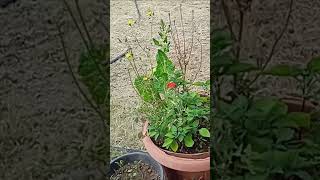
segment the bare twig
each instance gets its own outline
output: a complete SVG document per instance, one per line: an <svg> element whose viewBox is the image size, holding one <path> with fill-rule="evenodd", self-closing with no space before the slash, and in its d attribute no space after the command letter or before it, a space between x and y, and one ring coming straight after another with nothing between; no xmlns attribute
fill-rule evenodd
<svg viewBox="0 0 320 180"><path fill-rule="evenodd" d="M224 14L226 18L230 33L231 33L232 38L236 41L237 41L237 39L233 30L232 21L230 15L230 13L228 7L225 3L225 0L220 1L222 2L222 6L223 8Z"/></svg>
<svg viewBox="0 0 320 180"><path fill-rule="evenodd" d="M200 71L201 71L203 58L202 55L203 53L201 41L197 38L198 41L200 45L200 61L199 68L195 75L194 74L194 78L191 82L193 83L196 79Z"/></svg>
<svg viewBox="0 0 320 180"><path fill-rule="evenodd" d="M74 0L76 5L76 7L80 17L80 19L84 28L84 30L86 34L89 41L91 47L93 47L93 42L90 35L86 24L84 20L84 18L82 14L82 12L79 6L79 0Z"/></svg>
<svg viewBox="0 0 320 180"><path fill-rule="evenodd" d="M104 74L101 69L100 66L96 60L93 56L91 51L93 47L93 44L88 45L88 43L85 38L80 28L79 24L78 24L74 15L69 5L66 1L67 0L63 0L63 1L66 6L68 11L71 16L73 21L76 26L77 29L80 34L81 37L84 42L90 57L91 57L90 59L92 60L100 74L105 82L108 83L107 79L104 75ZM85 21L84 23L83 18L81 18L81 22L84 24L85 24ZM90 36L88 33L88 38L90 38ZM86 25L83 26L87 27L86 26ZM78 0L74 0L76 1Z"/></svg>
<svg viewBox="0 0 320 180"><path fill-rule="evenodd" d="M170 33L172 37L174 44L174 48L176 56L178 60L180 69L183 71L183 68L182 63L179 56L178 55L179 52L177 44L178 44L175 36L173 33L172 23L170 14L169 12L169 17L170 29L171 27Z"/></svg>
<svg viewBox="0 0 320 180"><path fill-rule="evenodd" d="M132 49L127 49L125 52L119 55L110 61L110 64L112 64L116 62L125 56L125 54L131 50ZM105 62L106 65L108 62Z"/></svg>
<svg viewBox="0 0 320 180"><path fill-rule="evenodd" d="M261 71L262 72L258 73L257 74L253 80L249 83L247 87L250 88L251 85L260 77L262 73L271 61L273 56L275 52L276 47L279 42L283 36L288 26L292 11L293 4L293 0L290 0L290 2L288 14L286 18L286 20L283 28L279 35L276 39L267 58L266 63L262 66Z"/></svg>
<svg viewBox="0 0 320 180"><path fill-rule="evenodd" d="M87 41L83 34L79 25L77 22L77 21L72 11L70 6L67 2L66 0L63 0L64 3L67 8L68 11L78 31L79 32L82 39L83 40L86 47L89 52L90 50L90 49Z"/></svg>
<svg viewBox="0 0 320 180"><path fill-rule="evenodd" d="M142 19L141 18L141 14L138 6L137 0L133 0L135 4L137 10L138 16L138 20Z"/></svg>

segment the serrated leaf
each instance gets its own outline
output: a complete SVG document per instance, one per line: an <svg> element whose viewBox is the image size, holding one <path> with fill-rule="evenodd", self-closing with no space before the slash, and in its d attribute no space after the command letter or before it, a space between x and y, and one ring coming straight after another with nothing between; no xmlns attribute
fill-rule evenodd
<svg viewBox="0 0 320 180"><path fill-rule="evenodd" d="M170 147L175 153L177 151L179 146L177 142L175 140L171 143Z"/></svg>
<svg viewBox="0 0 320 180"><path fill-rule="evenodd" d="M231 75L231 74L235 74L245 72L249 72L254 70L258 70L257 69L254 65L247 63L237 63L230 65L226 71L225 73Z"/></svg>
<svg viewBox="0 0 320 180"><path fill-rule="evenodd" d="M204 137L208 137L209 138L210 137L210 133L208 129L206 128L202 128L199 130L199 134Z"/></svg>
<svg viewBox="0 0 320 180"><path fill-rule="evenodd" d="M265 71L264 74L267 74L277 76L289 76L294 77L300 75L302 72L302 70L297 67L293 66L285 65L276 65L272 67Z"/></svg>
<svg viewBox="0 0 320 180"><path fill-rule="evenodd" d="M194 144L194 142L191 135L190 134L184 137L184 143L186 147L192 147Z"/></svg>

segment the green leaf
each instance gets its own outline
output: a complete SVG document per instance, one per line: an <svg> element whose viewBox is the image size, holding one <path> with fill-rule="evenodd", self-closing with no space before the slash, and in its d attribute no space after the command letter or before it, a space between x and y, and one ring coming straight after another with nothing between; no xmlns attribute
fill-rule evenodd
<svg viewBox="0 0 320 180"><path fill-rule="evenodd" d="M209 138L210 137L210 133L208 129L206 128L201 128L199 131L200 135L204 137L208 137Z"/></svg>
<svg viewBox="0 0 320 180"><path fill-rule="evenodd" d="M172 132L169 132L164 136L170 138L174 138L174 134L173 136Z"/></svg>
<svg viewBox="0 0 320 180"><path fill-rule="evenodd" d="M177 151L179 146L177 142L175 140L171 143L170 147L175 153Z"/></svg>
<svg viewBox="0 0 320 180"><path fill-rule="evenodd" d="M195 120L192 124L193 127L198 127L199 123L199 120Z"/></svg>
<svg viewBox="0 0 320 180"><path fill-rule="evenodd" d="M153 38L153 41L155 45L160 46L161 46L158 40L157 40Z"/></svg>
<svg viewBox="0 0 320 180"><path fill-rule="evenodd" d="M320 72L320 57L316 57L312 58L310 62L307 64L307 68L312 72Z"/></svg>
<svg viewBox="0 0 320 180"><path fill-rule="evenodd" d="M310 114L302 112L292 112L287 115L287 120L294 122L297 128L298 127L308 128L310 127L311 119Z"/></svg>
<svg viewBox="0 0 320 180"><path fill-rule="evenodd" d="M294 134L294 130L289 128L282 128L277 130L276 129L275 133L277 137L277 141L280 142L289 140L293 138Z"/></svg>
<svg viewBox="0 0 320 180"><path fill-rule="evenodd" d="M289 76L294 77L300 75L302 72L302 70L297 67L293 66L285 65L276 65L272 67L264 72L264 74L267 74L277 76Z"/></svg>
<svg viewBox="0 0 320 180"><path fill-rule="evenodd" d="M192 147L194 144L194 142L191 135L189 133L188 135L184 137L184 143L186 147Z"/></svg>
<svg viewBox="0 0 320 180"><path fill-rule="evenodd" d="M152 137L156 135L158 133L156 131L152 131L148 133L149 137Z"/></svg>
<svg viewBox="0 0 320 180"><path fill-rule="evenodd" d="M170 138L166 138L163 145L162 146L162 147L166 147L166 148L170 146L173 141L174 140Z"/></svg>
<svg viewBox="0 0 320 180"><path fill-rule="evenodd" d="M134 86L135 86L139 94L143 99L144 101L149 102L151 102L160 99L160 95L159 94L153 85L152 79L144 80L144 76L137 76L134 82Z"/></svg>
<svg viewBox="0 0 320 180"><path fill-rule="evenodd" d="M106 80L107 78L105 67L103 64L106 60L107 59L106 54L106 49L105 47L101 47L96 49L95 48L91 49L91 53L86 52L81 54L79 62L78 71L78 72L81 77L81 81L85 84L89 91L93 99L96 103L96 104L101 105L106 103L107 90L108 84Z"/></svg>
<svg viewBox="0 0 320 180"><path fill-rule="evenodd" d="M168 81L174 78L174 70L175 70L174 66L172 62L163 51L159 50L158 51L156 56L157 64L156 69L154 73L155 79L155 86L158 91L162 92L166 89L166 85Z"/></svg>

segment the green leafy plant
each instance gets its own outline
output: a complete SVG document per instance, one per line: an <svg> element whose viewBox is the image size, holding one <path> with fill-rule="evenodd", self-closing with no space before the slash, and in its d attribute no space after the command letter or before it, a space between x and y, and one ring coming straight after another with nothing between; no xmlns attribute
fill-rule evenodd
<svg viewBox="0 0 320 180"><path fill-rule="evenodd" d="M316 108L307 111L305 102L314 100L319 90L319 76L320 58L316 57L311 59L304 67L285 64L270 65L278 43L286 31L291 16L293 0L290 0L288 11L283 28L272 44L270 52L265 59L261 57L255 61L243 59L241 55L242 45L242 32L244 28L244 19L253 1L241 2L237 0L233 2L239 13L238 23L234 23L227 4L221 0L227 24L226 28L214 29L212 33L211 46L212 68L216 86L216 108L211 116L212 154L213 159L211 162L213 178L220 180L282 180L319 179L320 175L317 171L320 162L319 128L319 117ZM288 105L278 97L262 97L255 95L260 87L254 86L262 76L269 76L296 79L297 87L300 91L301 99L300 109L295 112L288 111ZM238 24L235 28L233 24Z"/></svg>
<svg viewBox="0 0 320 180"><path fill-rule="evenodd" d="M155 58L156 64L146 73L139 72L136 63L136 58L132 52L128 52L126 56L132 69L136 76L133 81L133 85L142 101L142 106L141 111L145 116L149 123L148 134L158 146L174 152L191 153L208 151L210 134L209 129L210 98L209 93L210 81L200 82L195 82L186 78L187 61L185 57L179 59L180 68L177 68L169 55L171 46L169 37L177 37L173 32L171 24L167 25L162 19L160 22L160 29L157 37L152 37L152 44L157 48ZM199 93L195 88L201 88L204 93ZM172 46L177 49L177 43ZM191 53L186 48L185 52Z"/></svg>
<svg viewBox="0 0 320 180"><path fill-rule="evenodd" d="M218 107L214 115L213 137L215 138L214 145L215 149L213 152L215 159L216 179L241 179L245 180L256 179L261 180L276 179L316 179L320 178L320 174L315 173L320 164L320 146L317 135L313 132L318 131L315 127L319 127L319 122L312 120L310 114L302 112L288 112L288 108L286 104L277 99L268 97L255 99L249 99L244 96L239 96L230 104L219 100ZM299 134L300 130L304 131L303 137Z"/></svg>

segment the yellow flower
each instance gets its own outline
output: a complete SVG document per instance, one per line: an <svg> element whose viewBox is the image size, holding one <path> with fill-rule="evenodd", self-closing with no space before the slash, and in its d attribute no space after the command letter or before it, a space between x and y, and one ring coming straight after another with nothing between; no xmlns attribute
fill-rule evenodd
<svg viewBox="0 0 320 180"><path fill-rule="evenodd" d="M142 79L145 81L149 80L148 79L148 77L146 76Z"/></svg>
<svg viewBox="0 0 320 180"><path fill-rule="evenodd" d="M154 12L149 8L147 11L147 16L151 17L154 16Z"/></svg>
<svg viewBox="0 0 320 180"><path fill-rule="evenodd" d="M125 54L126 59L130 61L133 60L133 53L130 51Z"/></svg>
<svg viewBox="0 0 320 180"><path fill-rule="evenodd" d="M129 26L133 26L135 24L135 20L131 19L128 19L128 24Z"/></svg>

